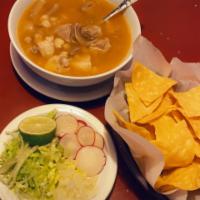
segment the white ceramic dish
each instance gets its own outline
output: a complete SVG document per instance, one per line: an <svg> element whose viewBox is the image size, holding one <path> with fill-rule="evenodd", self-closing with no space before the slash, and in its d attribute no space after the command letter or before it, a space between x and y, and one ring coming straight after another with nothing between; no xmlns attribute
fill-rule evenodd
<svg viewBox="0 0 200 200"><path fill-rule="evenodd" d="M5 142L7 142L10 138L10 136L5 132L9 131L16 130L20 121L25 118L29 116L41 114L46 113L53 110L53 109L57 109L59 113L60 112L65 113L70 113L78 118L82 119L86 122L103 136L105 140L105 152L107 157L107 161L105 166L103 170L100 174L97 183L97 194L92 200L105 200L111 191L114 184L117 172L117 160L115 148L109 134L102 123L94 116L86 111L76 107L62 104L50 104L48 105L47 105L36 107L25 112L21 114L14 119L5 127L0 136L0 153L3 151ZM10 197L14 194L9 194L5 195L5 192L9 192L0 183L0 187L1 195L7 197L7 198L3 200L11 200Z"/></svg>
<svg viewBox="0 0 200 200"><path fill-rule="evenodd" d="M84 77L79 77L65 76L54 73L46 70L38 66L34 63L26 56L21 48L17 38L16 33L17 26L19 19L23 12L26 8L32 1L33 0L17 0L11 9L8 21L8 30L10 39L16 50L20 56L29 67L36 73L40 76L52 82L63 85L68 86L86 86L95 84L103 81L109 79L109 78L114 76L115 72L121 69L129 62L132 57L132 46L128 51L127 55L121 63L113 69L107 72L100 74L92 76ZM130 27L132 38L132 44L136 38L141 34L141 29L139 21L137 15L134 10L130 7L124 12L124 14ZM108 0L117 5L122 2L120 1L122 0Z"/></svg>
<svg viewBox="0 0 200 200"><path fill-rule="evenodd" d="M66 86L59 85L42 78L36 74L29 68L26 65L11 44L10 47L10 54L12 63L17 73L24 82L32 88L38 92L48 97L59 100L63 101L72 102L81 102L93 100L100 98L107 95L111 92L113 84L113 79L110 79L100 83L92 86L78 87L75 88Z"/></svg>

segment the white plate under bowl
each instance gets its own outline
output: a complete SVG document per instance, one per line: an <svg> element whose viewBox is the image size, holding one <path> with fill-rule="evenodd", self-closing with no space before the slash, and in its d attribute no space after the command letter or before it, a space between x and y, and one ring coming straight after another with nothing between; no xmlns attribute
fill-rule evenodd
<svg viewBox="0 0 200 200"><path fill-rule="evenodd" d="M22 60L16 51L12 44L10 44L10 54L12 63L17 73L24 82L32 88L38 92L48 97L59 100L63 101L74 102L81 102L93 100L100 98L107 95L111 92L113 84L113 79L110 79L101 83L92 86L80 87L72 87L64 86L57 84L53 83L42 78L36 74L28 67L26 65Z"/></svg>
<svg viewBox="0 0 200 200"><path fill-rule="evenodd" d="M97 195L93 198L90 200L102 200L106 199L111 191L114 184L117 172L117 158L115 148L113 144L112 140L109 134L102 123L94 116L86 111L81 109L80 108L68 105L60 104L50 104L46 105L40 106L29 110L21 114L11 121L4 129L0 135L0 152L2 152L4 148L4 144L10 139L10 136L5 132L9 132L13 130L16 130L21 120L29 116L41 114L44 114L53 110L53 109L57 109L58 112L70 113L78 118L83 120L90 126L96 130L104 137L105 143L105 151L107 159L106 164L103 170L100 174L97 183ZM8 191L3 184L0 184L0 199L4 197L5 197L5 200L11 200L17 199L17 198L13 196L12 197L13 193L9 193Z"/></svg>

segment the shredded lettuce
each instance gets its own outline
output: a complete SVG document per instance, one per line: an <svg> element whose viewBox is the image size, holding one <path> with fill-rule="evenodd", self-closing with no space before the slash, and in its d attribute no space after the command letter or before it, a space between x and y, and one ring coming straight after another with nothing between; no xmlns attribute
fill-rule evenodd
<svg viewBox="0 0 200 200"><path fill-rule="evenodd" d="M59 144L57 138L47 145L38 147L37 150L32 153L26 160L20 170L16 178L16 182L14 188L15 191L19 196L30 197L30 199L45 199L43 200L53 199L53 192L58 184L59 178L57 167L60 162L62 162L63 154L63 149Z"/></svg>
<svg viewBox="0 0 200 200"><path fill-rule="evenodd" d="M8 184L11 182L12 176L12 172L16 170L13 169L16 167L17 162L19 158L19 155L23 152L24 148L24 144L23 140L19 134L18 132L14 132L10 134L13 139L11 140L6 144L5 145L6 147L4 151L1 155L0 160L0 179L3 183Z"/></svg>
<svg viewBox="0 0 200 200"><path fill-rule="evenodd" d="M46 114L46 116L52 119L55 119L57 114L57 110L55 109L51 111Z"/></svg>
<svg viewBox="0 0 200 200"><path fill-rule="evenodd" d="M0 167L6 162L13 159L13 157L14 159L19 150L24 144L23 140L19 135L17 131L12 133L11 134L12 140L9 141L6 145L6 147L4 151L1 155L0 160Z"/></svg>
<svg viewBox="0 0 200 200"><path fill-rule="evenodd" d="M20 133L14 137L8 142L4 151L0 157L1 166L0 169L0 180L14 190L20 198L32 199L38 199L49 200L53 199L53 192L58 184L59 176L57 168L57 165L63 162L63 148L59 144L58 139L54 139L52 142L47 145L38 147L37 146L31 147L27 145L29 144L24 144L21 138Z"/></svg>

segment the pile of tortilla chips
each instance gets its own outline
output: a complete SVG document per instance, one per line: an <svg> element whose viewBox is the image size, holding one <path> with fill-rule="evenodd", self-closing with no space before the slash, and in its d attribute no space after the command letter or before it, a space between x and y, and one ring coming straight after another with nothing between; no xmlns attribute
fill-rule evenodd
<svg viewBox="0 0 200 200"><path fill-rule="evenodd" d="M177 83L173 80L166 77L162 77L151 71L140 63L134 63L132 74L132 81L128 83L125 83L125 91L129 109L130 120L128 121L123 118L120 114L115 111L114 113L120 125L140 135L145 138L162 152L165 161L165 165L163 170L154 187L159 191L162 192L178 189L191 191L200 188L200 85L185 92L175 92L174 87Z"/></svg>

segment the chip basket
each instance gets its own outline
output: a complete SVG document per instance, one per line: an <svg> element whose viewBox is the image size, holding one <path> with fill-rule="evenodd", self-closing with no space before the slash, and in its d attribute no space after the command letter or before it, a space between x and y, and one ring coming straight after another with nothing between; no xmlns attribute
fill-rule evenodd
<svg viewBox="0 0 200 200"><path fill-rule="evenodd" d="M135 161L132 156L128 146L120 136L114 130L109 127L110 131L111 134L112 132L112 137L116 146L118 154L122 159L126 166L127 167L128 175L133 181L134 185L136 185L136 191L135 191L138 196L140 200L169 200L167 197L155 191L147 182L140 171Z"/></svg>

